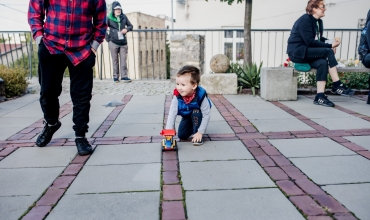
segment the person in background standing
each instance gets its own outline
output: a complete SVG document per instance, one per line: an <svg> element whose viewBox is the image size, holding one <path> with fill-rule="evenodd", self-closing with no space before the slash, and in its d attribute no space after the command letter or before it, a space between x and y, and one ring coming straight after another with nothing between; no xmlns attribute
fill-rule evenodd
<svg viewBox="0 0 370 220"><path fill-rule="evenodd" d="M121 6L119 2L116 1L112 3L112 12L108 14L108 24L109 30L106 35L106 39L109 43L109 49L111 53L113 66L113 74L114 82L118 83L121 75L121 82L131 82L131 78L128 78L127 59L128 47L127 42L126 33L133 30L133 26L128 19L126 15L123 14Z"/></svg>

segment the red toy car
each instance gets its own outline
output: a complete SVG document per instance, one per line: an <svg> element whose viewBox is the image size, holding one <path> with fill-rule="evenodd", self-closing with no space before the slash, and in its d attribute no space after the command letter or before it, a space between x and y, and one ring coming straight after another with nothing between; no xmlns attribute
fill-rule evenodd
<svg viewBox="0 0 370 220"><path fill-rule="evenodd" d="M176 135L176 131L173 129L163 129L160 134L165 137L164 138L161 143L162 149L162 151L166 151L177 150L177 144L176 139L175 141L173 137Z"/></svg>

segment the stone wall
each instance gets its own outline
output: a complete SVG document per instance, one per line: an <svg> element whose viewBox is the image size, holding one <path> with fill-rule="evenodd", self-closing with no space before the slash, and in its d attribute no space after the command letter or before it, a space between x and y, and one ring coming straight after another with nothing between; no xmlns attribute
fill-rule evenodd
<svg viewBox="0 0 370 220"><path fill-rule="evenodd" d="M192 65L200 69L202 75L204 71L204 54L205 46L204 48L205 43L204 39L205 39L203 35L187 34L185 35L172 35L170 39L170 50L171 54L170 59L170 66L171 80L175 79L177 71L184 65Z"/></svg>

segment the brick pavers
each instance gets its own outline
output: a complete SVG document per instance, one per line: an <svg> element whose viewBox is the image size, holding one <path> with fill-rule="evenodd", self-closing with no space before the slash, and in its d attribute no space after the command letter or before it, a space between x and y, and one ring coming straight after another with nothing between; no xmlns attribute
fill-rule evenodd
<svg viewBox="0 0 370 220"><path fill-rule="evenodd" d="M318 137L328 137L332 140L370 160L370 151L342 137L347 136L363 136L370 135L370 129L329 130L302 115L279 102L272 103L316 130L310 131L260 132L224 97L220 95L210 95L211 99L235 134L211 134L203 136L205 141L217 141L240 140L264 170L279 188L300 211L310 219L331 219L331 215L338 219L356 219L347 208L323 190L279 152L277 148L270 144L269 139L300 139ZM176 152L162 152L162 174L161 185L162 193L160 210L162 219L186 219L186 204L181 183L181 174L179 170L180 165ZM44 219L63 196L65 192L82 169L89 156L76 156L49 188L45 192L30 210L22 219ZM115 108L97 130L89 141L95 145L121 145L135 143L160 143L162 136L103 137L105 133L113 123L124 107L120 106ZM34 143L30 140L40 132L43 126L42 119L29 126L5 141L0 141L0 161L9 155L20 147L33 147ZM53 139L53 146L66 146L75 145L74 140L70 139ZM164 122L166 122L169 106L173 96L166 96ZM365 119L366 117L341 107L337 109L353 116ZM61 116L68 114L71 106L66 106L61 112ZM126 96L122 99L126 104L133 96Z"/></svg>

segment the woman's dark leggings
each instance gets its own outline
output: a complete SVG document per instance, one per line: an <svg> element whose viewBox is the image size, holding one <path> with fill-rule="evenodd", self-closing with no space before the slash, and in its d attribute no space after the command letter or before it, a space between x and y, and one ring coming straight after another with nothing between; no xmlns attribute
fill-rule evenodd
<svg viewBox="0 0 370 220"><path fill-rule="evenodd" d="M179 125L178 130L178 138L182 139L180 140L185 140L189 138L192 135L198 132L198 129L202 121L202 114L200 110L198 109L194 109L192 112L191 116L187 117L182 117L182 119Z"/></svg>
<svg viewBox="0 0 370 220"><path fill-rule="evenodd" d="M369 54L365 55L362 61L362 63L366 68L370 68L370 53L367 53ZM369 74L369 79L368 84L369 82L369 89L370 87L370 76ZM370 90L369 92L369 98L370 96Z"/></svg>
<svg viewBox="0 0 370 220"><path fill-rule="evenodd" d="M329 64L330 69L338 64L335 57L334 51L330 48L308 48L304 59L302 59L291 57L289 58L295 63L309 63L310 66L317 69L316 77L316 81L327 81L328 67Z"/></svg>

